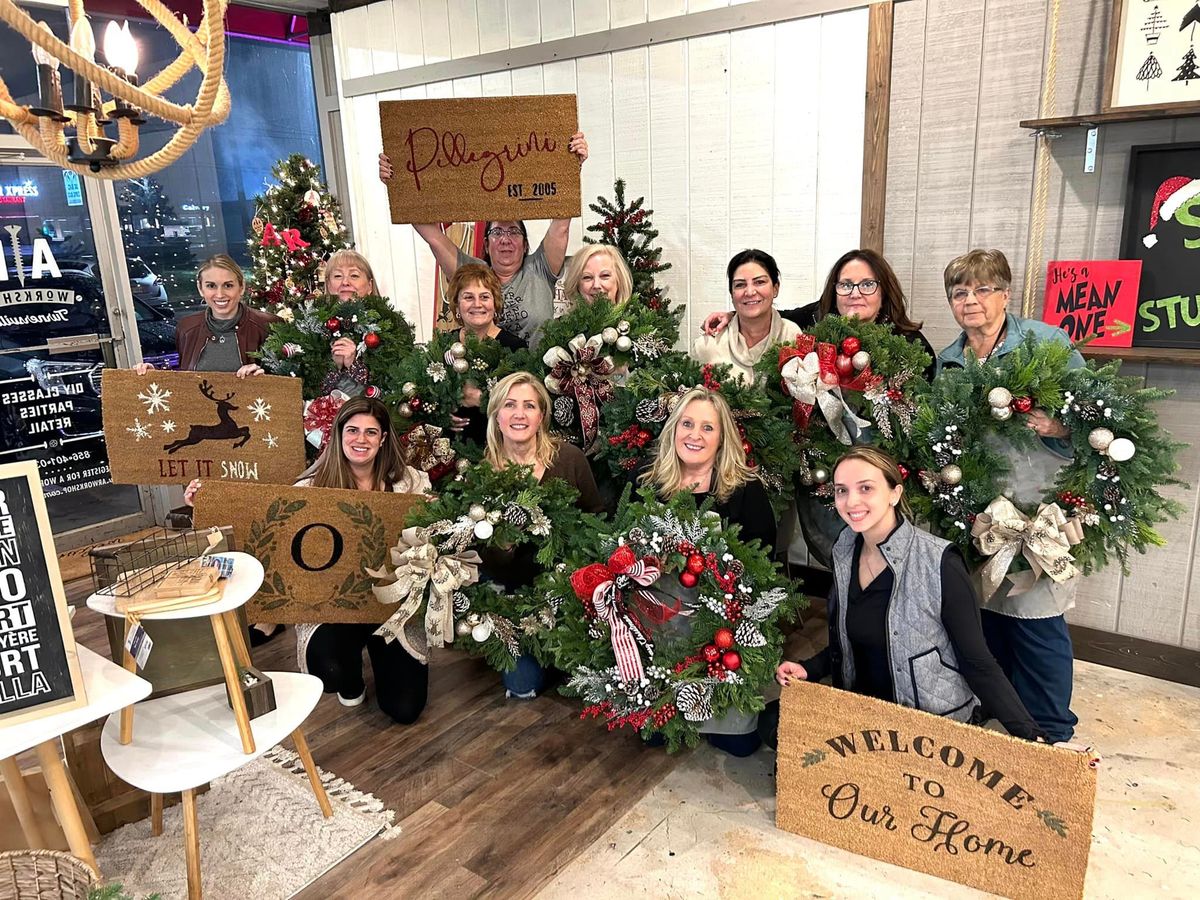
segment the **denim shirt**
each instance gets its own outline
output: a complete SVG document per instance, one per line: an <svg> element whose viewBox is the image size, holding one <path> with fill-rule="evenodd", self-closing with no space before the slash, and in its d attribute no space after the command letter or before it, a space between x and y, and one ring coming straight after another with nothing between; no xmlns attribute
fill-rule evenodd
<svg viewBox="0 0 1200 900"><path fill-rule="evenodd" d="M1011 467L1008 495L1017 504L1032 505L1041 501L1045 492L1052 484L1064 462L1072 458L1072 446L1068 440L1042 437L1041 443L1045 452L1018 449L1008 445L995 448L1005 455ZM1006 578L994 595L983 603L984 609L1018 618L1043 618L1061 614L1074 605L1076 578L1060 586L1043 577L1029 591L1014 597L1007 596L1011 584ZM1035 320L1022 318L1008 313L1006 319L1006 336L1001 346L994 351L991 358L995 359L1015 350L1030 332L1039 340L1051 340L1070 345L1070 338L1060 328ZM964 333L939 353L936 362L936 370L965 366L966 335ZM1084 366L1084 361L1078 350L1073 350L1067 364L1072 369Z"/></svg>

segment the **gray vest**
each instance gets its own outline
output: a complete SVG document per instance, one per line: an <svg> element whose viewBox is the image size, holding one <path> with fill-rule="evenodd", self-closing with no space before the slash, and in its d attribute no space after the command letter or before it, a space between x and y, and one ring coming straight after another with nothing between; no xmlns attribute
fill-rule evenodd
<svg viewBox="0 0 1200 900"><path fill-rule="evenodd" d="M957 656L942 621L941 561L948 542L915 527L904 519L894 533L879 547L895 578L887 613L888 660L898 704L964 722L969 721L979 702L958 669ZM842 687L851 691L855 682L854 659L846 629L846 611L856 535L848 526L841 533L832 551L834 575L834 608L830 611L831 633L836 636L840 650Z"/></svg>

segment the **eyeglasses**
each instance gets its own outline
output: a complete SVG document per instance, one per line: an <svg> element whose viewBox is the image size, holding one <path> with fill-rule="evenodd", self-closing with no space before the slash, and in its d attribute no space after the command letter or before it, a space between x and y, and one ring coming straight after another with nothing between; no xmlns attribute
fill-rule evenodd
<svg viewBox="0 0 1200 900"><path fill-rule="evenodd" d="M960 304L965 302L973 294L978 301L982 302L986 302L991 296L1004 290L996 287L983 285L977 287L973 290L962 287L956 288L950 293L950 299L952 303Z"/></svg>
<svg viewBox="0 0 1200 900"><path fill-rule="evenodd" d="M520 237L522 233L519 227L511 227L507 228L498 226L494 226L485 232L489 238L498 238L504 236L512 238Z"/></svg>
<svg viewBox="0 0 1200 900"><path fill-rule="evenodd" d="M857 283L846 280L836 282L835 289L840 296L850 296L856 287L860 292L863 296L869 296L874 294L878 289L879 285L877 281L872 279L865 279Z"/></svg>

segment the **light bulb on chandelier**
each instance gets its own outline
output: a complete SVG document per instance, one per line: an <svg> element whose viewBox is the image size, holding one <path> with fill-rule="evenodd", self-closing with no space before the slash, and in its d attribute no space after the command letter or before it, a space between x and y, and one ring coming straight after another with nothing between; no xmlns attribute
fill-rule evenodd
<svg viewBox="0 0 1200 900"><path fill-rule="evenodd" d="M174 61L140 85L137 74L138 48L127 23L109 22L104 33L103 54L107 65L97 64L95 35L81 0L69 0L70 44L58 40L44 23L36 22L12 0L0 0L0 19L30 41L38 77L38 104L29 107L17 104L0 76L0 112L31 145L51 160L74 171L113 180L145 176L176 161L208 127L222 123L228 117L230 98L223 76L225 0L203 0L204 14L195 34L159 0L137 1L176 41L181 51ZM178 125L167 145L139 160L139 126L145 123L143 112ZM202 76L194 104L181 105L168 100L163 95L194 66ZM71 90L64 100L60 66L72 74Z"/></svg>

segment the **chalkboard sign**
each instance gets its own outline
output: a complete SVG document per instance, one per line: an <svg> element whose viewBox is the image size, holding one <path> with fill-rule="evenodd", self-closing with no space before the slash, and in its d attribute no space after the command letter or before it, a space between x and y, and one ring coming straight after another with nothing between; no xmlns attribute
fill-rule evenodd
<svg viewBox="0 0 1200 900"><path fill-rule="evenodd" d="M86 704L73 635L36 463L29 461L0 466L0 723L6 725Z"/></svg>
<svg viewBox="0 0 1200 900"><path fill-rule="evenodd" d="M1142 273L1132 347L1200 349L1200 143L1180 143L1132 147L1131 152L1121 258L1142 261Z"/></svg>

